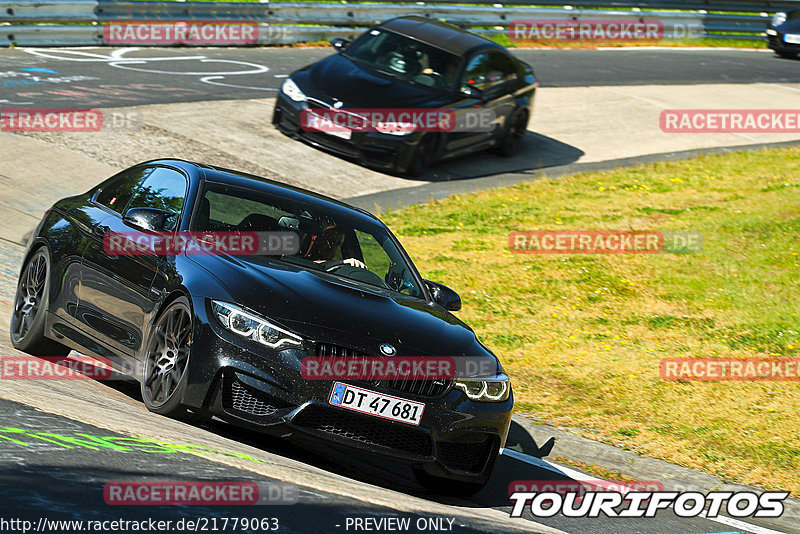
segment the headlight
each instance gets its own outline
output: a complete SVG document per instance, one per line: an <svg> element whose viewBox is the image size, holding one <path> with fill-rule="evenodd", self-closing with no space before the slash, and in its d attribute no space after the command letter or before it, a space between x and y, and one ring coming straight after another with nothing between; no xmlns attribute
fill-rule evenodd
<svg viewBox="0 0 800 534"><path fill-rule="evenodd" d="M275 325L263 318L250 313L235 305L215 300L211 302L214 315L225 328L240 336L260 343L274 349L303 346L302 338Z"/></svg>
<svg viewBox="0 0 800 534"><path fill-rule="evenodd" d="M284 82L281 87L281 91L288 97L292 100L296 102L306 102L306 96L291 78L287 78Z"/></svg>
<svg viewBox="0 0 800 534"><path fill-rule="evenodd" d="M784 12L777 12L773 17L771 21L771 25L774 26L778 26L782 24L786 21L788 15Z"/></svg>
<svg viewBox="0 0 800 534"><path fill-rule="evenodd" d="M504 374L499 374L493 377L483 378L460 378L454 380L454 386L465 392L469 399L476 401L489 402L499 402L507 400L509 397L511 388L508 377Z"/></svg>
<svg viewBox="0 0 800 534"><path fill-rule="evenodd" d="M374 124L375 130L381 133L399 136L409 135L415 131L415 125L411 122L375 122Z"/></svg>

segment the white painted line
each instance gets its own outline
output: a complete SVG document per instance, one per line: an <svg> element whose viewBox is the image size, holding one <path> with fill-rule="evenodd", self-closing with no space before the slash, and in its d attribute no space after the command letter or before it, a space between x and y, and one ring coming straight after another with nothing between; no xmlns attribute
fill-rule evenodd
<svg viewBox="0 0 800 534"><path fill-rule="evenodd" d="M710 518L705 515L704 511L700 516L719 523L755 534L787 534L781 531L778 531L767 528L754 525L735 519L724 516L719 516L715 518Z"/></svg>
<svg viewBox="0 0 800 534"><path fill-rule="evenodd" d="M773 51L769 49L743 48L731 47L691 47L669 46L632 46L630 47L597 47L596 50L601 51L633 51L637 50L660 51L696 51L700 52L717 51L739 51L765 53L772 53Z"/></svg>
<svg viewBox="0 0 800 534"><path fill-rule="evenodd" d="M725 516L709 517L703 512L699 517L755 534L788 534L782 531L778 531L755 525L739 520L731 518ZM599 486L604 486L612 483L623 494L634 490L618 483L614 483L588 475L584 473L556 463L542 459L536 459L546 463L560 470L566 475L574 480L595 483ZM531 456L514 450L504 449L503 454L510 457L532 465L538 465Z"/></svg>
<svg viewBox="0 0 800 534"><path fill-rule="evenodd" d="M231 84L215 81L226 77L224 76L208 76L200 79L201 82L213 85L235 88L242 89L252 90L271 91L276 91L279 89L272 88L249 86Z"/></svg>

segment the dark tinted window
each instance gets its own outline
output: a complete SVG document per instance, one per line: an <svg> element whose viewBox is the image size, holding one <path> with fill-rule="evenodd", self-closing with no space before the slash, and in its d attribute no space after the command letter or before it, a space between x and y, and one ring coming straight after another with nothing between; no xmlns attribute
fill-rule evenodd
<svg viewBox="0 0 800 534"><path fill-rule="evenodd" d="M144 179L152 172L152 168L138 168L126 172L110 183L103 187L95 197L96 202L113 210L118 213L122 213L130 200L135 190Z"/></svg>
<svg viewBox="0 0 800 534"><path fill-rule="evenodd" d="M249 256L254 261L281 261L306 270L325 272L348 279L353 282L393 291L420 298L423 294L413 274L412 267L405 259L384 227L345 214L329 212L321 207L301 201L249 190L229 187L219 184L209 184L203 196L192 229L199 231L294 231L300 236L300 250L293 256Z"/></svg>
<svg viewBox="0 0 800 534"><path fill-rule="evenodd" d="M517 72L514 60L502 53L496 52L479 54L469 61L466 68L463 79L463 84L473 86L481 90L486 90L517 79Z"/></svg>
<svg viewBox="0 0 800 534"><path fill-rule="evenodd" d="M454 86L461 63L460 57L428 44L382 29L373 29L356 40L345 50L344 55L367 64L374 68L411 83L438 90L449 90Z"/></svg>
<svg viewBox="0 0 800 534"><path fill-rule="evenodd" d="M173 214L167 221L165 229L173 229L184 204L187 186L187 178L178 171L161 167L156 167L137 189L126 209L146 207L163 210Z"/></svg>

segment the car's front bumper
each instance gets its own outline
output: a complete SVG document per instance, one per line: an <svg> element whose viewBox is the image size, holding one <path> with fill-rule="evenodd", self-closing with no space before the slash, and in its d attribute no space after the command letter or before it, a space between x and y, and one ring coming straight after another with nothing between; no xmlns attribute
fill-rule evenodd
<svg viewBox="0 0 800 534"><path fill-rule="evenodd" d="M775 51L786 52L796 52L800 53L800 43L790 43L786 42L786 33L770 26L767 31L767 44L769 48ZM796 33L800 35L800 32Z"/></svg>
<svg viewBox="0 0 800 534"><path fill-rule="evenodd" d="M308 106L304 103L293 102L282 94L278 94L272 120L273 124L284 134L340 156L357 161L374 168L402 173L407 172L414 156L421 134L412 134L405 136L396 136L374 132L354 132L349 140L325 133L305 130L301 127L301 114Z"/></svg>
<svg viewBox="0 0 800 534"><path fill-rule="evenodd" d="M425 409L419 426L389 421L328 404L333 381L305 380L300 374L300 363L308 352L290 348L273 354L223 329L210 320L203 299L197 299L194 305L197 320L192 355L187 374L187 386L183 401L193 408L203 410L234 424L280 436L294 436L346 447L421 467L431 474L467 481L483 481L488 477L497 450L505 443L513 406L513 394L504 402L477 402L469 400L461 390L450 387L440 397L417 396L388 389L380 383L369 385L370 389L425 403Z"/></svg>

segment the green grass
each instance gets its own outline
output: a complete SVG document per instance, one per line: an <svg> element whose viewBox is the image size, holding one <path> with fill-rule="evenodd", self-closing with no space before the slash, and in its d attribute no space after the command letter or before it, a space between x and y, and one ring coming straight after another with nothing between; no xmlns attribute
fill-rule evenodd
<svg viewBox="0 0 800 534"><path fill-rule="evenodd" d="M700 157L696 159L539 181L431 202L386 214L384 218L400 237L425 277L445 283L461 293L465 307L458 315L477 330L479 337L497 352L514 382L517 412L583 429L586 435L739 482L800 493L800 421L800 387L797 382L666 382L659 377L659 360L669 357L800 357L800 147ZM512 255L507 246L511 230L691 230L703 233L703 251L690 254L622 255Z"/></svg>

